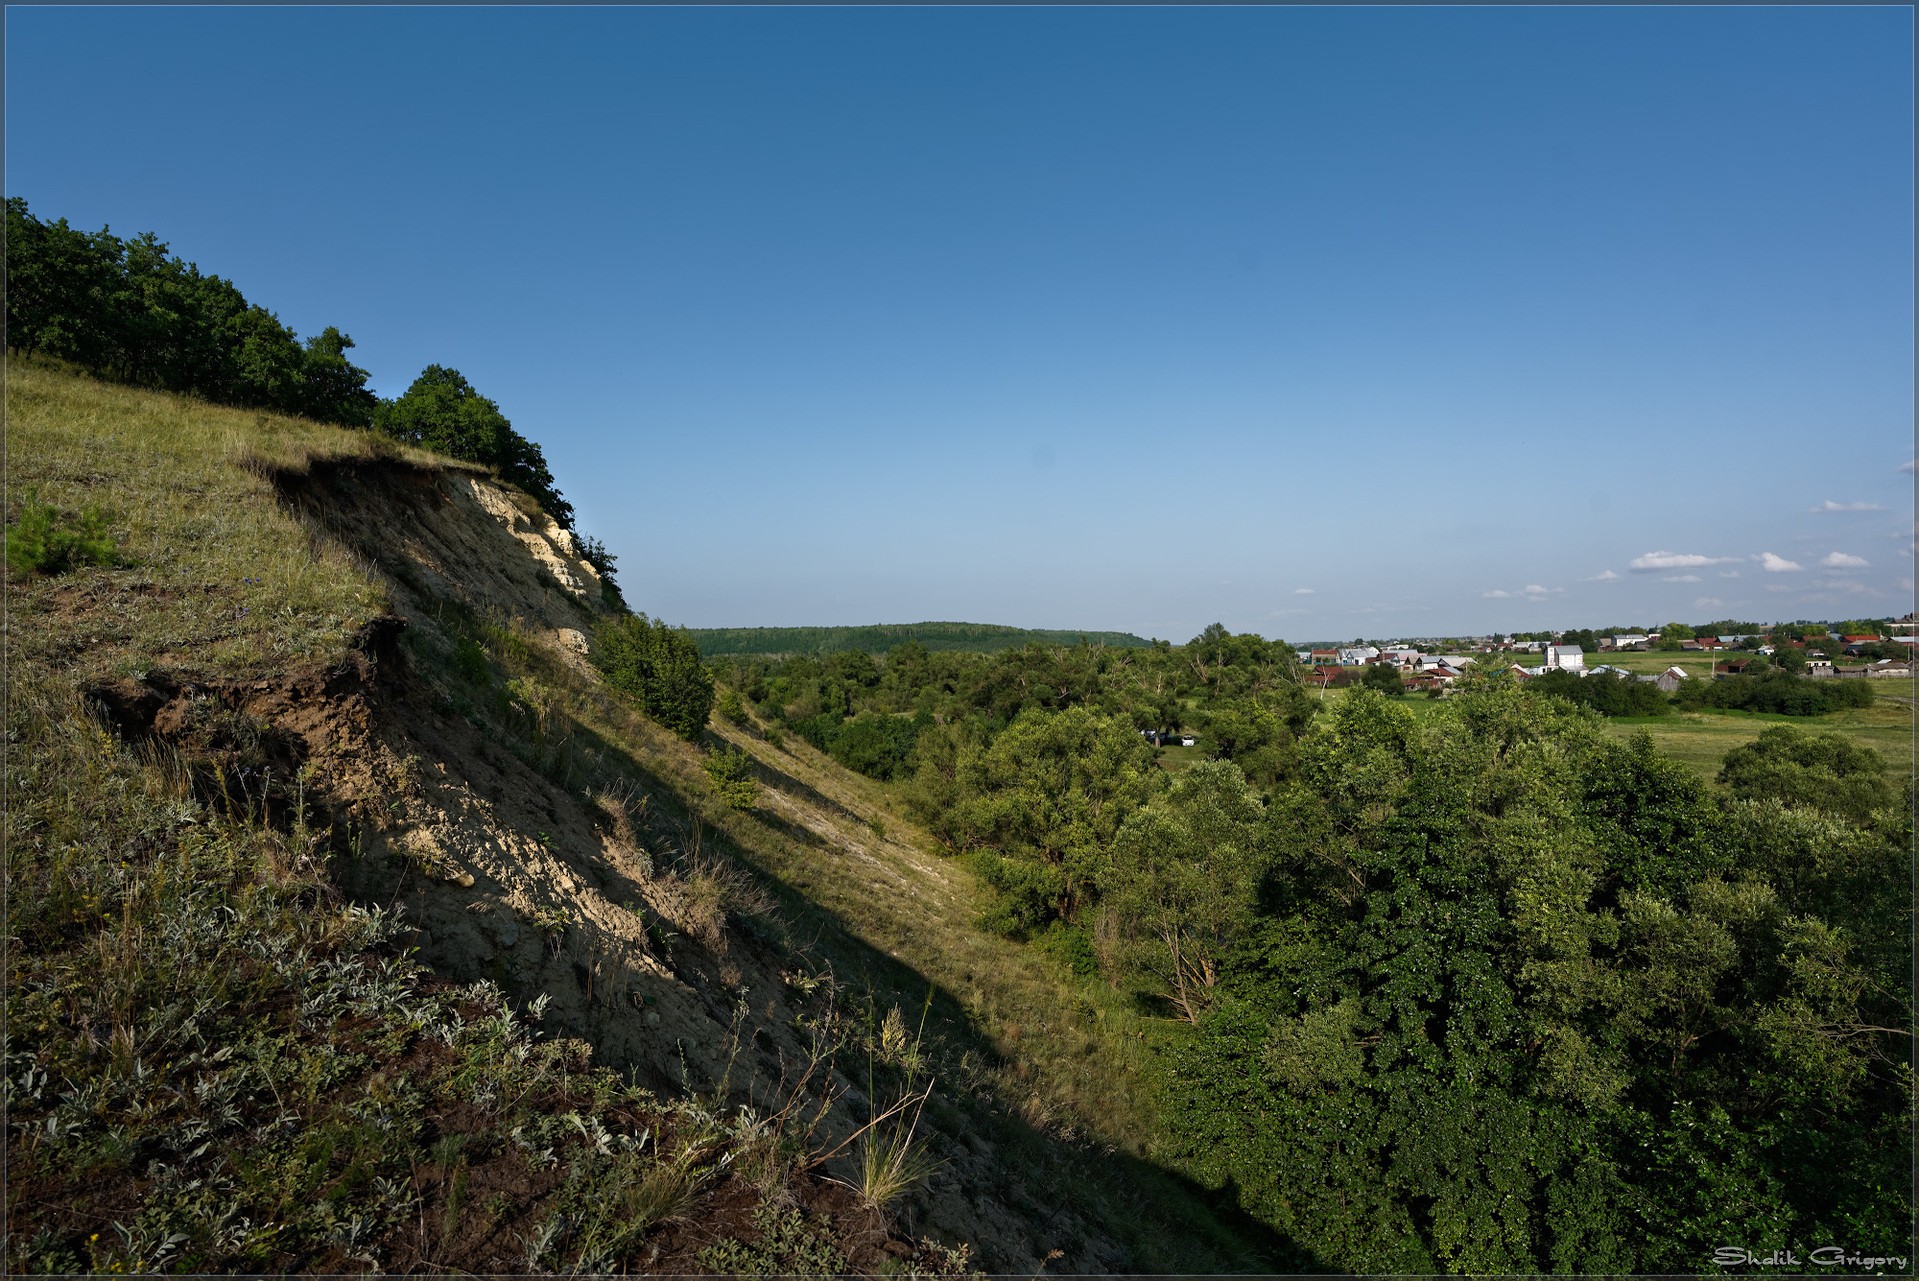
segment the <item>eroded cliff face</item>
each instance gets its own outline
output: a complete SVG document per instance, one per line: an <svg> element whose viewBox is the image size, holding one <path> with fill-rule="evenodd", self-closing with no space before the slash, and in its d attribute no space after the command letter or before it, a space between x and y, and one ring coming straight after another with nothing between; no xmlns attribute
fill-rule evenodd
<svg viewBox="0 0 1919 1281"><path fill-rule="evenodd" d="M732 1073L765 1106L780 1074L778 1050L801 1063L805 1047L781 1044L765 1063L735 1027L742 990L762 994L756 1021L790 1028L798 1019L779 960L739 928L741 912L765 910L748 877L700 846L700 822L643 767L648 753L693 752L651 726L628 723L640 743L615 742L583 730L566 704L594 698L607 713L620 710L587 663L589 630L605 614L600 579L571 536L520 496L478 475L380 464L319 466L278 480L282 496L316 528L341 541L386 581L399 627L364 696L372 702L372 735L332 744L324 733L310 741L308 757L358 837L344 871L358 894L404 905L423 961L453 978L492 978L519 1000L545 997L548 1023L591 1039L603 1060L661 1088L712 1090ZM461 677L460 654L479 638L514 651L535 674L500 683L476 666Z"/></svg>
<svg viewBox="0 0 1919 1281"><path fill-rule="evenodd" d="M344 662L243 685L182 681L161 670L96 692L128 732L189 744L200 759L246 758L226 786L261 788L270 812L303 803L332 828L337 879L356 898L403 907L421 960L451 980L494 979L518 1005L542 1008L548 1028L590 1040L599 1060L666 1094L697 1092L783 1118L815 1153L839 1152L821 1171L856 1180L851 1139L904 1091L899 1065L882 1062L873 1087L855 996L730 849L702 783L701 750L647 721L601 684L589 658L591 628L606 615L599 578L571 537L516 493L462 469L367 460L318 463L273 477L283 504L385 584L392 612L362 631ZM966 1120L971 1102L940 1105L915 1132L938 1169L889 1210L892 1230L972 1244L977 1263L996 1271L1115 1270L1126 1255L1041 1186L1031 1186ZM849 873L913 898L913 911L943 907L938 870L905 880L873 875L875 834L838 802L806 786L771 786L751 821L842 850ZM220 738L245 724L246 752Z"/></svg>

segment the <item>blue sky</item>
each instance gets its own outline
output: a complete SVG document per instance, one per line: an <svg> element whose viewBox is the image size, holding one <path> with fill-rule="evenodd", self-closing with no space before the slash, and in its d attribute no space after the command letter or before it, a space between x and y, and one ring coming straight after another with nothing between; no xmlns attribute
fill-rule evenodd
<svg viewBox="0 0 1919 1281"><path fill-rule="evenodd" d="M1209 622L1295 639L1902 613L1913 607L1913 12L1905 7L1577 8L7 8L5 186L42 216L160 236L304 333L339 324L382 393L397 395L428 362L458 367L544 449L585 530L607 541L634 606L693 627L964 619L1188 638Z"/></svg>

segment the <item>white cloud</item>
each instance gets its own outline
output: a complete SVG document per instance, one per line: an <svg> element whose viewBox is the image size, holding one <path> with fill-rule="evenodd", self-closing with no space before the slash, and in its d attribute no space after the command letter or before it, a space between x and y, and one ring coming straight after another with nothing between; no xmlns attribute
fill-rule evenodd
<svg viewBox="0 0 1919 1281"><path fill-rule="evenodd" d="M1719 578L1735 579L1741 577L1740 571L1736 570L1729 570L1725 571L1720 571Z"/></svg>
<svg viewBox="0 0 1919 1281"><path fill-rule="evenodd" d="M1896 471L1906 474L1912 474L1915 469L1915 464L1919 459L1915 459L1907 462L1899 467Z"/></svg>
<svg viewBox="0 0 1919 1281"><path fill-rule="evenodd" d="M1503 599L1508 598L1513 594L1503 590L1495 589L1482 592L1481 594L1482 598L1493 599Z"/></svg>
<svg viewBox="0 0 1919 1281"><path fill-rule="evenodd" d="M1294 594L1299 595L1308 595L1315 594L1315 589L1307 587L1295 589Z"/></svg>
<svg viewBox="0 0 1919 1281"><path fill-rule="evenodd" d="M1610 569L1607 569L1596 575L1582 581L1595 582L1602 582L1615 581L1621 577L1618 573Z"/></svg>
<svg viewBox="0 0 1919 1281"><path fill-rule="evenodd" d="M1882 505L1860 501L1841 504L1829 499L1809 509L1813 512L1866 512L1883 510Z"/></svg>
<svg viewBox="0 0 1919 1281"><path fill-rule="evenodd" d="M1694 608L1711 608L1723 606L1724 603L1721 599L1709 596L1702 596L1694 599L1693 604Z"/></svg>
<svg viewBox="0 0 1919 1281"><path fill-rule="evenodd" d="M1711 557L1697 554L1654 551L1633 559L1629 566L1633 571L1645 571L1698 568L1735 561L1738 557Z"/></svg>
<svg viewBox="0 0 1919 1281"><path fill-rule="evenodd" d="M1833 551L1820 562L1822 566L1833 568L1861 568L1868 567L1869 562L1859 556Z"/></svg>
<svg viewBox="0 0 1919 1281"><path fill-rule="evenodd" d="M1843 595L1858 596L1881 597L1884 593L1857 580L1851 579L1831 579L1821 585L1825 590L1808 594L1800 599L1809 602L1829 601L1834 599L1831 593L1836 592Z"/></svg>
<svg viewBox="0 0 1919 1281"><path fill-rule="evenodd" d="M1800 564L1778 556L1769 551L1760 554L1757 558L1763 569L1769 572L1784 572L1797 571L1803 568Z"/></svg>
<svg viewBox="0 0 1919 1281"><path fill-rule="evenodd" d="M1657 581L1683 583L1695 583L1701 581L1700 576L1692 574L1664 575Z"/></svg>
<svg viewBox="0 0 1919 1281"><path fill-rule="evenodd" d="M1538 597L1554 593L1561 593L1565 590L1559 587L1549 588L1536 584L1529 584L1523 589L1523 594L1530 597Z"/></svg>

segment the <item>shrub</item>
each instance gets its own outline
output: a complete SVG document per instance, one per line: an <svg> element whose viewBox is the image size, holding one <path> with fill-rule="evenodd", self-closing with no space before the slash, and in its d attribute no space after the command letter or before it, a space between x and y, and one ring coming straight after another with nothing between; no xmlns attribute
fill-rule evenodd
<svg viewBox="0 0 1919 1281"><path fill-rule="evenodd" d="M477 641L470 638L461 641L454 650L450 665L454 675L468 684L477 685L490 684L491 669L484 649Z"/></svg>
<svg viewBox="0 0 1919 1281"><path fill-rule="evenodd" d="M1719 778L1740 799L1773 798L1788 806L1816 808L1857 821L1894 803L1894 789L1885 776L1883 759L1873 749L1858 746L1835 734L1808 734L1788 725L1777 725L1762 732L1755 741L1727 752Z"/></svg>
<svg viewBox="0 0 1919 1281"><path fill-rule="evenodd" d="M117 547L100 510L89 506L76 516L65 515L53 506L28 499L18 519L6 530L6 557L9 570L18 577L30 574L56 575L81 566L104 566L118 563Z"/></svg>
<svg viewBox="0 0 1919 1281"><path fill-rule="evenodd" d="M827 750L839 762L849 768L876 779L892 780L905 772L918 732L918 725L910 719L867 713L843 723L828 737Z"/></svg>
<svg viewBox="0 0 1919 1281"><path fill-rule="evenodd" d="M602 541L592 536L580 536L577 544L581 557L600 575L602 602L609 610L621 613L624 609L624 601L615 577L616 556L608 550Z"/></svg>
<svg viewBox="0 0 1919 1281"><path fill-rule="evenodd" d="M1683 707L1709 707L1798 716L1819 715L1842 708L1870 706L1876 695L1868 683L1862 680L1811 679L1791 676L1780 671L1761 676L1735 675L1712 681L1688 680L1680 689L1675 700Z"/></svg>
<svg viewBox="0 0 1919 1281"><path fill-rule="evenodd" d="M604 621L596 630L592 657L612 686L633 697L648 716L689 740L698 737L706 724L715 698L712 677L702 663L695 641L684 631L638 613Z"/></svg>
<svg viewBox="0 0 1919 1281"><path fill-rule="evenodd" d="M749 810L757 803L759 787L751 772L752 767L751 758L739 749L728 747L712 752L704 761L704 769L717 795L730 807L737 810Z"/></svg>
<svg viewBox="0 0 1919 1281"><path fill-rule="evenodd" d="M1671 701L1654 684L1607 673L1594 673L1584 677L1565 671L1551 671L1536 678L1529 684L1534 690L1592 708L1607 717L1667 715Z"/></svg>

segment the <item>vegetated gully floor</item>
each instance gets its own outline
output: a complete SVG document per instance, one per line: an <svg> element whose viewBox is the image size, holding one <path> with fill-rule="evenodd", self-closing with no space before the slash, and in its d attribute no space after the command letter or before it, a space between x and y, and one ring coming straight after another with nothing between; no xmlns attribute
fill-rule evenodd
<svg viewBox="0 0 1919 1281"><path fill-rule="evenodd" d="M994 1271L1262 1271L1308 1264L1222 1199L1153 1163L1151 1103L1142 1071L1150 1025L1115 995L1084 984L1046 956L976 928L977 888L871 784L797 742L778 750L750 731L717 723L709 738L728 740L756 757L763 786L759 806L744 816L717 809L706 794L699 750L625 710L588 669L555 643L547 675L570 689L571 736L634 767L655 849L698 838L753 867L779 891L784 924L706 946L685 940L668 958L608 967L609 957L648 948L624 912L604 910L627 894L671 917L655 883L617 858L568 861L561 850L602 840L583 797L530 770L437 701L418 678L395 711L407 742L395 755L428 762L416 829L442 866L400 893L425 927L425 958L465 979L491 973L523 1000L537 988L555 995L560 1023L592 1040L607 1059L668 1085L675 1067L697 1089L728 1076L726 1039L736 991L772 992L745 1047L760 1085L773 1081L799 1011L780 977L801 958L829 964L843 989L868 994L878 1010L899 1006L911 1033L927 1008L925 1057L939 1084L920 1133L940 1167L897 1208L906 1229L971 1242ZM282 483L286 500L381 571L418 649L477 549L434 533L450 517L421 515L421 501L443 509L464 483L350 467ZM470 604L515 600L532 636L592 623L565 594L491 580ZM502 934L546 906L570 916L565 955ZM838 1108L825 1131L835 1138L860 1117L859 1065L840 1065L853 1105ZM647 1014L593 992L645 989Z"/></svg>
<svg viewBox="0 0 1919 1281"><path fill-rule="evenodd" d="M752 824L776 839L740 841L742 856L781 886L797 919L829 931L814 937L853 983L900 1005L914 1027L924 1007L927 1040L964 1062L952 1085L969 1091L972 1116L942 1118L966 1126L980 1150L1038 1177L1060 1211L1083 1208L1093 1225L1118 1237L1122 1250L1105 1265L1119 1271L1323 1270L1230 1203L1156 1163L1156 1132L1146 1043L1163 1021L1143 1017L1124 996L1079 978L1055 958L977 927L983 892L969 872L941 853L877 784L853 774L790 735L776 748L753 729L715 720L709 735L753 756L762 795ZM1079 1261L1040 1255L1055 1270L1072 1270Z"/></svg>

